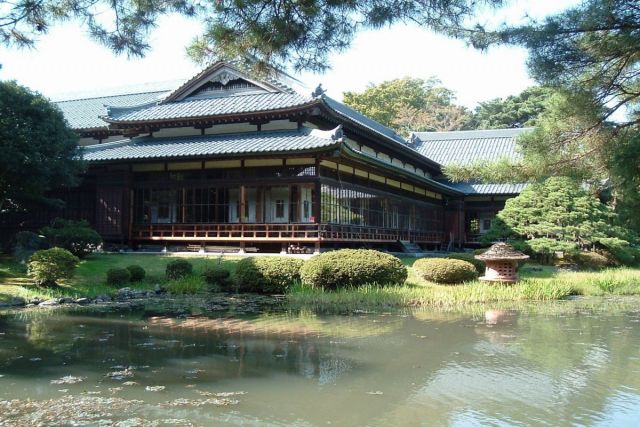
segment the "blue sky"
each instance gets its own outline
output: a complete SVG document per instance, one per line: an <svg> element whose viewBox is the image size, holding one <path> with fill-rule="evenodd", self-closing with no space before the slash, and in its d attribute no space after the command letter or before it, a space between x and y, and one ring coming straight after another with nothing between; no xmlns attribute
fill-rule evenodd
<svg viewBox="0 0 640 427"><path fill-rule="evenodd" d="M458 102L472 109L480 101L516 94L535 83L528 78L525 63L527 54L523 49L499 47L483 53L468 47L462 42L448 39L412 25L399 24L384 29L360 33L348 51L330 56L332 69L321 75L306 73L297 75L311 90L321 82L331 96L340 100L343 91L363 91L369 84L406 76L426 78L434 76L456 92ZM201 69L185 56L185 47L200 30L199 23L177 16L163 17L150 37L152 49L144 59L128 59L123 56L117 57L109 50L90 40L76 23L71 22L55 27L39 40L35 50L23 50L0 47L0 79L13 79L54 99L67 99L90 95L102 95L152 82L187 79ZM564 9L577 0L538 0L534 2L517 1L498 14L488 13L481 15L484 22L518 21L526 15L538 17Z"/></svg>

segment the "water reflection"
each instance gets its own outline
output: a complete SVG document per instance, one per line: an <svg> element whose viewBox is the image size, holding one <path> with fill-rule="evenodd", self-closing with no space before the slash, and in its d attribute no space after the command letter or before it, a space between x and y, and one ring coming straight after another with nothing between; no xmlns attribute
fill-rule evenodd
<svg viewBox="0 0 640 427"><path fill-rule="evenodd" d="M169 317L145 309L110 313L80 311L0 316L0 407L0 423L20 425L27 413L60 415L75 400L84 411L70 411L66 423L102 420L110 423L137 417L154 422L176 418L197 425L262 425L266 424L309 425L332 423L342 425L564 425L636 425L640 417L640 341L638 299L613 309L608 303L565 303L536 308L474 307L468 311L421 310L341 316L319 315L310 311L232 315ZM104 415L109 403L122 406L122 411ZM75 383L61 381L67 375L81 380Z"/></svg>

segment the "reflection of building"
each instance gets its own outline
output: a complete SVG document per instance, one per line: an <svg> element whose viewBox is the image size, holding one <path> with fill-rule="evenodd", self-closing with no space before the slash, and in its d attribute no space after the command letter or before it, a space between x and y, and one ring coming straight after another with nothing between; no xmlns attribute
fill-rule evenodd
<svg viewBox="0 0 640 427"><path fill-rule="evenodd" d="M486 230L494 213L502 207L505 198L519 192L520 186L486 186L470 184L451 184L441 179L441 164L461 160L467 161L513 153L513 137L517 130L442 134L417 133L409 143L389 129L317 91L311 94L295 89L299 82L281 72L262 79L229 63L215 63L180 86L168 89L58 102L60 108L81 137L85 158L90 166L81 188L66 196L68 202L64 216L89 218L106 240L133 243L156 242L199 245L233 244L279 248L292 243L318 247L322 244L379 245L409 241L428 247L461 243Z"/></svg>

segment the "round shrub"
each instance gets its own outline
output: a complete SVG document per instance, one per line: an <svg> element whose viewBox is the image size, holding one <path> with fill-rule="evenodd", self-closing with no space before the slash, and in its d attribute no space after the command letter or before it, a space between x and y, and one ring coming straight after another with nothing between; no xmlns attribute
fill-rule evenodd
<svg viewBox="0 0 640 427"><path fill-rule="evenodd" d="M591 251L592 252L581 252L574 257L574 260L580 269L599 270L605 268L610 265L609 259L605 256L599 253Z"/></svg>
<svg viewBox="0 0 640 427"><path fill-rule="evenodd" d="M315 287L320 287L328 289L336 289L342 287L355 287L367 284L375 284L384 285L404 283L407 277L407 269L397 257L374 250L354 249L343 249L324 253L316 256L307 261L301 269L300 274L303 284Z"/></svg>
<svg viewBox="0 0 640 427"><path fill-rule="evenodd" d="M146 272L143 267L142 267L138 265L130 265L126 267L130 275L130 281L134 282L138 282L142 281L145 277L146 276Z"/></svg>
<svg viewBox="0 0 640 427"><path fill-rule="evenodd" d="M29 258L28 267L28 275L33 278L36 285L54 285L57 280L72 277L76 266L79 262L79 258L63 248L52 248L50 249L37 251Z"/></svg>
<svg viewBox="0 0 640 427"><path fill-rule="evenodd" d="M166 269L166 277L169 279L177 279L185 277L192 274L193 268L192 264L186 260L181 259L177 259L168 263Z"/></svg>
<svg viewBox="0 0 640 427"><path fill-rule="evenodd" d="M230 272L221 266L216 265L208 268L204 271L203 275L205 282L210 285L219 287L223 289L228 287L230 283Z"/></svg>
<svg viewBox="0 0 640 427"><path fill-rule="evenodd" d="M280 257L253 257L249 258L245 258L238 262L235 271L238 282L239 288L244 291L250 292L275 293L284 293L296 282L300 280L300 270L305 261L299 259Z"/></svg>
<svg viewBox="0 0 640 427"><path fill-rule="evenodd" d="M417 273L426 280L438 283L454 284L473 280L478 277L478 273L474 265L466 261L455 259L433 258L423 258L417 260L413 266Z"/></svg>
<svg viewBox="0 0 640 427"><path fill-rule="evenodd" d="M66 249L79 258L83 258L97 249L102 243L102 238L96 231L91 228L88 222L84 221L79 221L65 220L57 218L53 221L52 226L43 228L41 232L48 239L52 246L57 246Z"/></svg>
<svg viewBox="0 0 640 427"><path fill-rule="evenodd" d="M128 269L124 268L112 268L107 271L106 277L106 281L108 285L113 286L121 286L125 284L131 280L131 275Z"/></svg>
<svg viewBox="0 0 640 427"><path fill-rule="evenodd" d="M475 258L474 254L470 253L465 253L461 252L459 253L451 253L447 255L447 259L456 259L468 262L474 265L475 268L479 274L484 274L486 267L486 265L484 261Z"/></svg>

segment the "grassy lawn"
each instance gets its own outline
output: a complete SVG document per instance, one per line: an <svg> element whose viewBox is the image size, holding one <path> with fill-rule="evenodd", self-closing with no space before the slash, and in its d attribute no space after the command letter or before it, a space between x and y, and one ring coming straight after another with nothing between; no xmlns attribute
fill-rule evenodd
<svg viewBox="0 0 640 427"><path fill-rule="evenodd" d="M96 254L88 257L80 263L73 278L63 282L58 287L49 289L35 286L26 276L26 267L16 264L10 256L0 256L0 301L8 301L14 297L31 298L50 298L66 296L77 297L93 297L103 294L112 294L118 290L105 284L106 271L112 268L124 268L133 264L138 264L146 270L146 277L141 283L132 283L131 287L152 289L156 283L166 284L165 271L166 265L175 257L170 255L150 254ZM199 275L210 265L216 265L220 260L215 257L202 257L194 256L188 258L194 267L194 272ZM222 260L222 265L232 271L238 259L225 256Z"/></svg>
<svg viewBox="0 0 640 427"><path fill-rule="evenodd" d="M553 267L525 264L520 270L522 280L516 285L489 284L476 281L460 285L440 285L426 281L416 275L411 266L416 258L402 258L403 262L409 267L409 277L404 285L384 287L373 286L335 291L328 291L295 286L287 296L292 306L305 306L339 310L344 309L350 310L371 307L391 307L428 305L449 306L484 303L523 301L542 301L562 299L570 295L598 296L607 295L640 295L640 269L622 268L609 269L596 272L567 272L559 271ZM108 254L91 256L81 262L74 277L53 289L35 287L26 276L25 267L15 263L10 256L0 257L0 301L8 301L15 297L32 298L49 298L65 296L80 297L94 297L101 294L112 294L117 290L105 284L106 273L108 269L137 264L146 269L147 275L143 282L129 285L136 288L153 288L156 283L166 284L165 271L167 263L176 257L171 255L149 254ZM196 277L188 278L190 282L203 282L199 276L208 266L217 264L219 259L215 257L203 257L195 255L187 258L193 264ZM227 270L233 271L235 264L240 258L226 256L220 260ZM204 289L204 286L193 286L197 289Z"/></svg>
<svg viewBox="0 0 640 427"><path fill-rule="evenodd" d="M427 281L416 275L413 269L409 268L409 275L405 285L384 287L374 286L367 286L355 289L345 289L333 291L296 286L289 295L289 301L294 306L313 306L321 309L350 310L376 307L437 306L450 306L486 303L557 300L573 295L597 296L612 295L640 295L640 269L623 267L591 272L568 272L558 271L555 267L526 264L520 268L521 281L513 285L492 284L475 281L458 285L440 285ZM403 263L409 267L415 262L416 258L402 258Z"/></svg>

